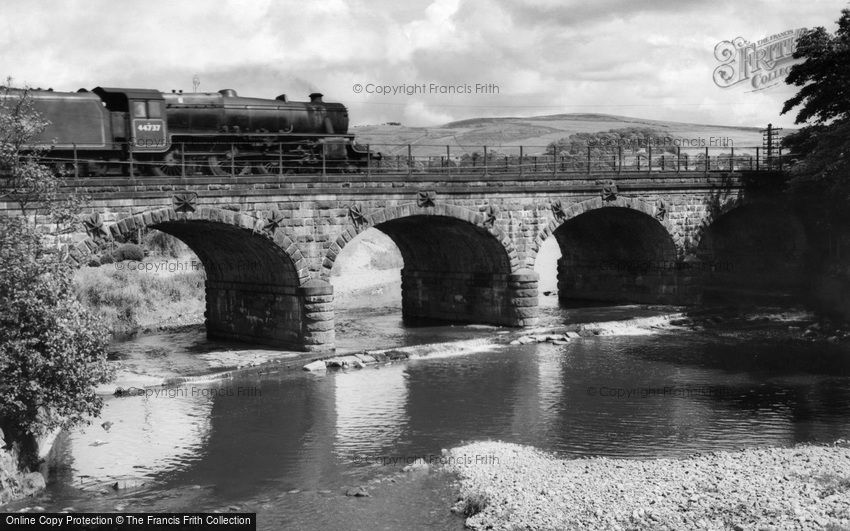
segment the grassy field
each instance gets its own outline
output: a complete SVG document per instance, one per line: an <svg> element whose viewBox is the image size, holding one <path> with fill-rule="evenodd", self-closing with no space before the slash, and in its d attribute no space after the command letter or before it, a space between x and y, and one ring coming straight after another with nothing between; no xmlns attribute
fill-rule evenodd
<svg viewBox="0 0 850 531"><path fill-rule="evenodd" d="M100 318L104 326L116 335L126 334L147 328L178 326L203 322L203 314L205 310L205 273L196 256L183 242L169 235L156 230L152 230L143 236L142 246L134 246L137 250L130 262L127 257L105 252L90 263L97 264L99 260L103 264L84 266L75 272L74 281L78 299ZM111 259L119 260L113 263Z"/></svg>
<svg viewBox="0 0 850 531"><path fill-rule="evenodd" d="M650 127L680 139L703 139L707 145L713 139L726 139L736 148L762 146L762 135L760 129L767 124L757 124L753 127L739 127L659 121L602 114L558 114L535 117L516 117L482 118L458 121L435 127L409 127L402 125L368 125L352 127L352 132L356 135L358 143L369 144L372 149L390 155L407 155L406 143L415 146L414 156L445 156L447 144L456 155L482 150L483 145L511 154L517 154L519 146L524 146L526 155L542 154L548 144L576 133L592 133L631 127Z"/></svg>
<svg viewBox="0 0 850 531"><path fill-rule="evenodd" d="M98 267L83 267L74 274L78 298L101 319L103 324L115 334L131 333L139 329L160 327L164 325L175 326L202 322L205 307L204 286L205 274L203 270L162 274L145 271L131 270L126 267L120 269L114 264L108 264Z"/></svg>
<svg viewBox="0 0 850 531"><path fill-rule="evenodd" d="M76 271L74 278L78 298L101 319L103 324L117 336L149 328L153 329L202 323L205 309L205 274L198 258L182 242L158 231L152 231L144 240L149 255L139 262L124 261L94 266L85 266ZM333 271L332 283L335 289L335 301L338 307L386 306L400 304L400 281L399 270L402 265L401 256L390 238L375 229L370 229L346 246Z"/></svg>

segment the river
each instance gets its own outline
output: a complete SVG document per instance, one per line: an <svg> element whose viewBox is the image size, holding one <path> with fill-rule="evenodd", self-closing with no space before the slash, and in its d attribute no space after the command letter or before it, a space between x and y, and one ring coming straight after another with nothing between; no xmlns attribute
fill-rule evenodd
<svg viewBox="0 0 850 531"><path fill-rule="evenodd" d="M101 420L62 436L57 444L47 490L38 497L6 506L7 511L38 507L52 512L68 508L78 511L256 511L260 529L463 529L463 519L448 512L454 496L451 478L435 471L402 471L417 457L438 465L442 450L476 440L500 440L532 445L566 457L607 456L622 458L670 457L755 446L785 446L800 442L828 442L850 437L850 356L846 343L808 342L788 334L794 313L779 320L766 309L744 318L723 320L697 329L666 328L641 335L605 335L575 339L564 345L545 343L507 345L520 331L484 326L403 327L398 309L365 309L340 312L337 326L338 346L345 351L442 342L428 357L378 366L319 374L281 368L281 352L208 342L201 326L146 335L113 344L113 356L126 370L122 382L141 385L160 378L195 375L249 360L260 364L221 380L199 379L139 396L118 398L107 394ZM661 314L671 309L631 306L560 309L545 308L544 325L611 320ZM371 497L345 496L346 488L363 486ZM457 344L477 347L459 351Z"/></svg>

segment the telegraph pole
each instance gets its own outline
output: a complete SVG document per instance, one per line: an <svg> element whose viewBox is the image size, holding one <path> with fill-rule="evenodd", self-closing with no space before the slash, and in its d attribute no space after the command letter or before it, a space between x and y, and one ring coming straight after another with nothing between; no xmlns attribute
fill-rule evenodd
<svg viewBox="0 0 850 531"><path fill-rule="evenodd" d="M772 164L774 159L774 152L778 147L778 143L779 137L778 132L782 130L781 128L774 128L770 122L765 129L761 130L763 137L763 146L765 154L765 161L769 168Z"/></svg>

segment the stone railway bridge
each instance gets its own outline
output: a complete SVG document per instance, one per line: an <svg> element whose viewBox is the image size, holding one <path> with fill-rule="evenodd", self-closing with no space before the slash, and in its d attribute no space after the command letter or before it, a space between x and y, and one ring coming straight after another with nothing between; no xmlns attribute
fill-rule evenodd
<svg viewBox="0 0 850 531"><path fill-rule="evenodd" d="M538 295L535 259L543 241L554 236L563 254L558 264L559 298L648 303L698 303L707 287L787 288L805 244L804 230L777 206L746 197L740 172L623 173L552 176L511 173L483 175L413 173L393 175L337 174L332 175L143 177L73 179L68 182L91 198L81 228L68 247L69 258L82 264L112 242L123 241L150 227L180 238L198 255L206 270L206 327L210 337L308 350L329 350L334 346L334 309L331 270L343 247L371 226L389 235L403 255L402 301L404 322L453 321L528 327L536 322Z"/></svg>

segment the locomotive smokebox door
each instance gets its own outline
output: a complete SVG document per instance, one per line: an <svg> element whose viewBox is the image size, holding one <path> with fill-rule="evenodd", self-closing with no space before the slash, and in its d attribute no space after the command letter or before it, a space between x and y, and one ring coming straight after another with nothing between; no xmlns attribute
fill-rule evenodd
<svg viewBox="0 0 850 531"><path fill-rule="evenodd" d="M131 144L134 152L161 152L168 149L168 140L164 115L164 102L160 100L130 100L131 122Z"/></svg>

